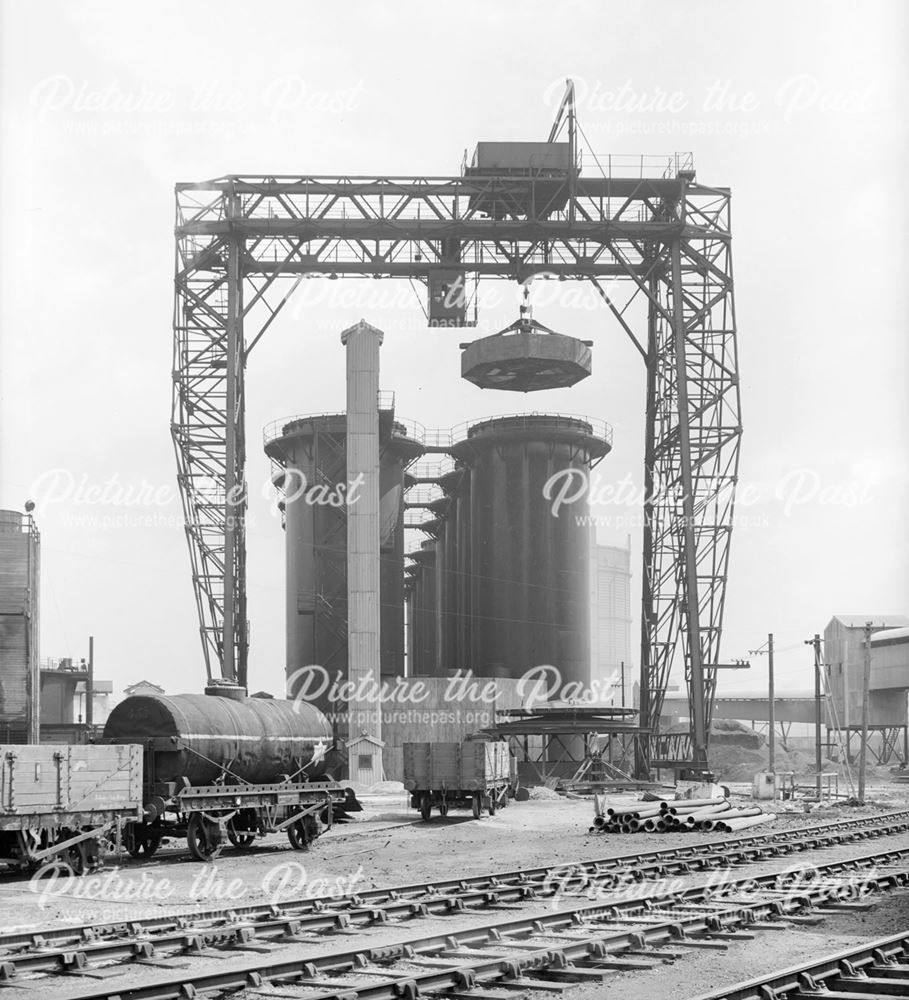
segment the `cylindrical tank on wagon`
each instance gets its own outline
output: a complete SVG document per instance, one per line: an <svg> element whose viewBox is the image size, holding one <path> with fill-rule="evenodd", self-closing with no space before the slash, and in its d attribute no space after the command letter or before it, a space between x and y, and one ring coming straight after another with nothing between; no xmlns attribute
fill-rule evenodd
<svg viewBox="0 0 909 1000"><path fill-rule="evenodd" d="M563 685L572 682L589 683L591 670L589 579L594 528L581 515L587 512L586 504L563 509L556 518L545 488L552 477L572 469L587 476L592 459L606 454L610 447L607 430L595 431L592 423L579 418L535 414L491 419L470 427L466 438L452 449L457 459L470 465L471 585L471 668L482 676L520 677L530 668L546 664L558 667Z"/></svg>
<svg viewBox="0 0 909 1000"><path fill-rule="evenodd" d="M282 774L294 774L306 765L306 769L296 780L311 780L325 773L325 755L312 763L318 746L329 749L333 734L328 720L313 704L266 698L249 698L239 701L227 697L193 694L174 695L135 695L122 700L110 713L103 734L105 741L120 743L158 741L152 749L154 774L145 778L163 782L185 778L193 785L209 785L226 771L239 781L260 784L278 782ZM163 741L175 744L171 751Z"/></svg>

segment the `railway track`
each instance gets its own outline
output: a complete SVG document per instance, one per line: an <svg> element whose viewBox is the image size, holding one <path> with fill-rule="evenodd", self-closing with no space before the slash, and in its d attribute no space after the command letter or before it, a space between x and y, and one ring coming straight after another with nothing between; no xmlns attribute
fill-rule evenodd
<svg viewBox="0 0 909 1000"><path fill-rule="evenodd" d="M0 985L24 973L78 971L89 963L158 961L163 956L200 953L215 948L249 947L254 942L277 941L309 934L319 936L382 924L432 916L442 916L542 899L559 892L599 891L619 885L751 864L762 860L895 834L909 829L909 810L739 838L716 840L672 848L463 878L364 890L350 896L300 899L271 904L262 902L207 911L153 916L131 921L77 926L59 926L4 933L0 945Z"/></svg>
<svg viewBox="0 0 909 1000"><path fill-rule="evenodd" d="M866 943L801 965L778 971L702 996L697 1000L790 1000L819 995L828 1000L852 1000L857 996L867 1000L872 997L909 997L909 931L902 931L896 934Z"/></svg>
<svg viewBox="0 0 909 1000"><path fill-rule="evenodd" d="M600 889L633 879L639 881L751 863L763 859L899 832L909 828L909 810L877 816L829 823L787 831L641 853L466 878L369 890L348 897L293 900L276 905L260 904L187 914L158 915L141 920L75 927L58 927L4 934L0 952L0 983L26 971L75 971L88 962L150 960L162 954L197 953L205 949L245 946L254 938L261 941L286 938L289 926L295 934L324 934L412 918L449 914L544 897L551 893L554 873L559 886L575 892L591 884Z"/></svg>
<svg viewBox="0 0 909 1000"><path fill-rule="evenodd" d="M349 897L295 900L277 905L261 904L211 912L161 916L124 923L77 927L59 927L4 935L0 951L0 983L11 985L37 973L80 974L112 963L156 965L182 955L201 956L237 949L250 949L297 942L313 943L323 935L420 918L496 910L561 894L598 893L635 882L643 888L654 879L745 865L776 857L904 831L909 825L909 811L723 841L713 841L679 848L438 882L369 890Z"/></svg>
<svg viewBox="0 0 909 1000"><path fill-rule="evenodd" d="M909 885L909 845L819 865L809 883L796 873L776 871L727 880L720 888L707 884L670 892L658 884L635 899L616 891L605 893L601 900L519 915L465 928L413 937L401 942L309 955L300 946L309 943L289 925L284 943L293 945L286 959L250 944L259 953L251 962L235 955L230 963L202 963L206 968L162 963L169 971L149 982L106 984L77 994L80 1000L183 1000L199 996L298 997L307 1000L417 1000L420 996L443 995L450 1000L492 1000L489 989L507 989L516 999L565 990L569 984L602 983L618 972L648 969L704 949L726 949L731 941L747 941L759 933L784 931L802 923L817 923L826 916L870 907L869 898L886 890ZM100 979L110 972L122 974L122 969L96 971ZM201 959L214 949L201 949L196 955ZM91 974L84 964L76 971ZM775 994L757 994L762 1000Z"/></svg>

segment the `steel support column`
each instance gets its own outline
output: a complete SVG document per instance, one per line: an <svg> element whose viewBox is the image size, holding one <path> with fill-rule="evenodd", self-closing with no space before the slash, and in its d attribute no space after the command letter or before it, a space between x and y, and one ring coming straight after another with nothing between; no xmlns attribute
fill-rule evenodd
<svg viewBox="0 0 909 1000"><path fill-rule="evenodd" d="M241 335L239 302L241 291L238 240L230 239L228 247L228 304L226 329L227 341L226 362L227 366L226 397L224 501L225 508L223 624L221 667L222 678L237 680L237 662L239 651L235 642L236 598L238 588L237 553L242 541L243 513L238 516L237 498L238 426L239 381L242 362L238 346Z"/></svg>
<svg viewBox="0 0 909 1000"><path fill-rule="evenodd" d="M674 240L671 247L672 323L676 387L677 426L681 484L682 489L679 552L682 563L681 571L683 580L681 610L686 619L687 631L686 669L688 676L689 700L691 715L692 760L696 764L707 763L706 705L702 656L696 541L695 537L691 439L686 348L685 341L686 331L682 285L680 240Z"/></svg>
<svg viewBox="0 0 909 1000"><path fill-rule="evenodd" d="M652 304L656 299L656 282L651 280L650 291L651 305L648 311L647 345L645 362L646 376L644 463L643 537L642 550L641 647L639 691L639 718L642 723L653 718L652 687L655 679L653 675L650 640L655 625L654 584L651 574L654 563L654 480L656 409L656 384L658 357L656 334L656 312ZM649 738L643 737L635 742L635 774L641 779L650 779L651 746Z"/></svg>

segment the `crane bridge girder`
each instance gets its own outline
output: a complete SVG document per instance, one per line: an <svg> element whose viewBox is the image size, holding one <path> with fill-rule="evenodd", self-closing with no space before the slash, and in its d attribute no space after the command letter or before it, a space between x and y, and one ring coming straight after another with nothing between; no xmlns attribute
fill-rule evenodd
<svg viewBox="0 0 909 1000"><path fill-rule="evenodd" d="M646 379L645 488L641 655L641 733L656 731L671 667L679 651L684 659L692 718L686 753L696 768L704 766L722 628L741 426L728 189L697 184L689 162L667 157L654 166L643 159L631 172L617 166L595 179L572 173L554 198L552 178L493 176L408 177L230 176L176 187L176 259L172 427L206 670L245 682L248 650L245 531L245 371L248 356L305 276L398 278L424 281L452 266L478 280L492 277L524 282L539 273L592 284L643 360ZM635 330L613 293L617 281L647 304L647 325ZM645 734L639 741L638 773L649 773L653 744ZM520 205L519 215L487 217L483 205Z"/></svg>

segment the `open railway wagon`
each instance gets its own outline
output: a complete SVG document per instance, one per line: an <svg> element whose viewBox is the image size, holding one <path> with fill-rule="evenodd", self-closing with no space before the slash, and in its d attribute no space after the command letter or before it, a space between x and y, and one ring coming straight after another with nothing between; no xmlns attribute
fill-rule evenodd
<svg viewBox="0 0 909 1000"><path fill-rule="evenodd" d="M493 816L499 806L506 806L515 789L516 767L506 741L474 740L470 739L463 742L411 742L403 744L404 787L411 795L411 806L419 809L423 820L429 820L433 808L437 808L441 816L446 817L450 807L472 808L474 818L479 818L484 808Z"/></svg>
<svg viewBox="0 0 909 1000"><path fill-rule="evenodd" d="M44 745L0 745L0 863L14 869L33 869L54 863L65 863L75 874L82 874L102 865L108 835L120 823L138 821L142 816L142 750L136 745L102 746L42 744Z"/></svg>
<svg viewBox="0 0 909 1000"><path fill-rule="evenodd" d="M122 701L111 713L104 730L105 743L139 743L143 759L143 816L125 826L123 841L131 856L150 856L168 839L185 838L193 858L209 862L218 856L226 841L238 848L251 847L257 838L283 831L294 849L306 850L319 835L349 813L363 809L351 789L336 782L327 771L327 759L334 743L328 719L309 703L247 697L232 690L226 695L133 696Z"/></svg>

